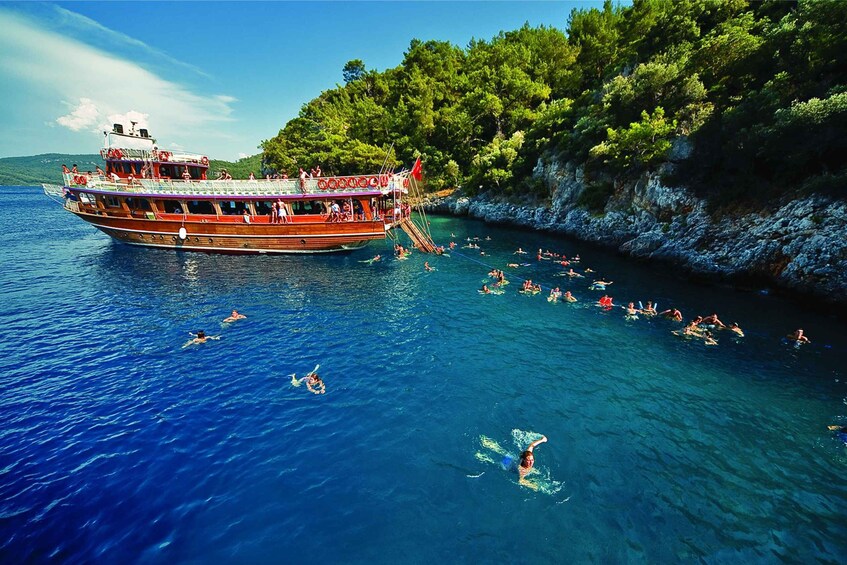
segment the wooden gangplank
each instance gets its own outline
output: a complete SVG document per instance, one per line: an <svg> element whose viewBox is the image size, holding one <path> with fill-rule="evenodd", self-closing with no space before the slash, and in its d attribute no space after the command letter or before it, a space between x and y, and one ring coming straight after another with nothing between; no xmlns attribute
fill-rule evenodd
<svg viewBox="0 0 847 565"><path fill-rule="evenodd" d="M419 251L427 253L434 252L436 247L431 237L423 232L410 218L406 217L401 220L396 224L409 236L413 244Z"/></svg>

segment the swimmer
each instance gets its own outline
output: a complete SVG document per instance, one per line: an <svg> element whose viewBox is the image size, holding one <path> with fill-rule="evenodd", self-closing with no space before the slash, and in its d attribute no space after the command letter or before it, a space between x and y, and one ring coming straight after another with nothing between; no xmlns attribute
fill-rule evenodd
<svg viewBox="0 0 847 565"><path fill-rule="evenodd" d="M601 280L594 280L590 288L590 289L595 290L605 290L606 286L613 284L613 281L608 281L608 282L601 279Z"/></svg>
<svg viewBox="0 0 847 565"><path fill-rule="evenodd" d="M647 305L647 306L641 309L641 313L648 316L653 316L657 315L657 313L653 304L653 302L648 300Z"/></svg>
<svg viewBox="0 0 847 565"><path fill-rule="evenodd" d="M664 311L658 314L659 316L663 316L669 319L679 322L683 321L683 317L681 313L678 309L672 308Z"/></svg>
<svg viewBox="0 0 847 565"><path fill-rule="evenodd" d="M565 292L563 296L565 300L569 302L577 302L577 299L573 296L569 290Z"/></svg>
<svg viewBox="0 0 847 565"><path fill-rule="evenodd" d="M519 247L513 254L526 254L526 252Z"/></svg>
<svg viewBox="0 0 847 565"><path fill-rule="evenodd" d="M835 432L836 437L846 444L847 444L847 426L835 425L828 425L827 427L829 431Z"/></svg>
<svg viewBox="0 0 847 565"><path fill-rule="evenodd" d="M804 329L798 329L792 334L787 336L787 338L794 341L799 344L806 344L811 342L804 334Z"/></svg>
<svg viewBox="0 0 847 565"><path fill-rule="evenodd" d="M720 320L715 313L714 313L702 319L702 323L709 325L714 325L722 329L726 327L724 323Z"/></svg>
<svg viewBox="0 0 847 565"><path fill-rule="evenodd" d="M707 330L704 334L704 342L706 346L718 345L718 343L713 337L710 331Z"/></svg>
<svg viewBox="0 0 847 565"><path fill-rule="evenodd" d="M573 268L570 268L566 275L572 278L576 277L577 278L582 278L585 276L583 275L578 273L573 270Z"/></svg>
<svg viewBox="0 0 847 565"><path fill-rule="evenodd" d="M238 310L233 310L230 316L223 320L224 323L228 323L233 322L240 319L246 319L246 315L241 314L236 311Z"/></svg>
<svg viewBox="0 0 847 565"><path fill-rule="evenodd" d="M189 332L189 334L193 337L183 345L183 348L187 347L194 344L202 344L207 342L207 340L219 340L221 336L207 336L203 330L199 330L196 334Z"/></svg>
<svg viewBox="0 0 847 565"><path fill-rule="evenodd" d="M542 443L548 442L546 436L542 436L541 438L532 442L527 448L527 449L520 454L520 458L518 466L518 471L520 479L520 482L524 482L524 478L533 470L535 460L533 452L534 448L535 448Z"/></svg>
<svg viewBox="0 0 847 565"><path fill-rule="evenodd" d="M637 319L637 315L638 311L635 307L633 302L631 302L625 307L626 311L627 317L633 319Z"/></svg>
<svg viewBox="0 0 847 565"><path fill-rule="evenodd" d="M319 363L313 370L303 377L299 379L296 378L296 374L291 374L293 386L298 387L305 381L308 390L314 394L325 394L326 390L325 385L317 373L317 371L320 366Z"/></svg>
<svg viewBox="0 0 847 565"><path fill-rule="evenodd" d="M485 294L489 294L491 291L487 286L486 284L483 284L479 292Z"/></svg>
<svg viewBox="0 0 847 565"><path fill-rule="evenodd" d="M510 268L518 268L519 266L519 264L515 263L508 263L506 266Z"/></svg>
<svg viewBox="0 0 847 565"><path fill-rule="evenodd" d="M435 270L434 268L430 266L428 262L425 262L424 264L424 268L425 270L430 272Z"/></svg>
<svg viewBox="0 0 847 565"><path fill-rule="evenodd" d="M558 287L551 289L550 294L548 297L548 301L551 302L558 302L558 300L562 295L562 293Z"/></svg>
<svg viewBox="0 0 847 565"><path fill-rule="evenodd" d="M744 337L744 333L737 323L733 322L727 329L731 331L740 337Z"/></svg>
<svg viewBox="0 0 847 565"><path fill-rule="evenodd" d="M382 255L378 254L368 261L371 263L377 262L381 260L381 256Z"/></svg>
<svg viewBox="0 0 847 565"><path fill-rule="evenodd" d="M589 268L586 268L584 272L587 273L594 273L595 271Z"/></svg>
<svg viewBox="0 0 847 565"><path fill-rule="evenodd" d="M457 244L453 241L451 241L449 245L450 249L455 249L456 245Z"/></svg>

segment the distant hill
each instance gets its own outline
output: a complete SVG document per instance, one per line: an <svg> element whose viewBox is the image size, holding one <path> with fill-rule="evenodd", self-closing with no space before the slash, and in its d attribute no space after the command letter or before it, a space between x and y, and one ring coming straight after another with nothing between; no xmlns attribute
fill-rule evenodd
<svg viewBox="0 0 847 565"><path fill-rule="evenodd" d="M0 185L39 185L43 183L61 183L61 165L65 164L69 167L76 163L79 170L83 172L95 169L98 165L103 166L103 161L99 154L64 154L51 153L32 156L0 158ZM226 169L235 178L248 178L250 171L254 172L257 177L261 175L261 153L233 162L211 159L209 177L214 178L220 169Z"/></svg>
<svg viewBox="0 0 847 565"><path fill-rule="evenodd" d="M61 170L61 165L65 164L69 167L76 163L80 171L94 170L95 166L103 164L99 154L74 154L76 155L51 153L32 156L0 158L0 185L38 185L42 183L61 183L62 179Z"/></svg>

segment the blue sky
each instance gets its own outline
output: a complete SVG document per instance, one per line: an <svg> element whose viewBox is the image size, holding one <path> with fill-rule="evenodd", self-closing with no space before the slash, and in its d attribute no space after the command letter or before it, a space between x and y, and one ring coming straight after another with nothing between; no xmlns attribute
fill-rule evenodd
<svg viewBox="0 0 847 565"><path fill-rule="evenodd" d="M102 145L102 128L114 121L133 119L148 127L161 146L191 150L228 160L257 153L260 141L274 136L306 103L322 91L342 82L342 66L351 59L362 59L368 69L383 70L400 64L412 38L446 40L464 48L472 38L491 40L498 32L517 29L525 23L565 28L572 7L601 6L600 1L572 2L325 2L118 2L0 3L0 157L47 153L90 153Z"/></svg>

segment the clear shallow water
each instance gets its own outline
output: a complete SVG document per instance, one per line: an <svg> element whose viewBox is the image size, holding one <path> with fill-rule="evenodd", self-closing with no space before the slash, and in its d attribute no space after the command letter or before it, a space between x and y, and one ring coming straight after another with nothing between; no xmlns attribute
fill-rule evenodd
<svg viewBox="0 0 847 565"><path fill-rule="evenodd" d="M690 284L673 277L669 268L635 264L571 241L451 218L431 218L436 241L490 235L485 257L464 248L445 258L414 255L408 260L360 263L378 252L390 257L390 241L348 255L301 257L235 257L174 253L123 247L63 211L34 188L0 188L0 321L0 561L173 562L557 561L746 563L781 560L843 562L847 554L845 447L825 430L828 423L847 422L845 374L847 330L843 322L778 298ZM717 311L725 321L738 320L748 336L736 342L722 334L713 349L669 334L679 326L663 320L624 321L621 309L606 313L586 304L600 296L583 280L569 284L548 261L507 273L512 283L501 297L476 293L490 267L512 262L517 246L582 254L583 265L616 282L608 288L617 303L652 298L663 308L677 305L687 317ZM547 494L520 487L481 440L485 436L515 454L514 430L546 434L550 441L537 449L537 462ZM582 302L568 306L518 294L519 275L571 289ZM291 386L290 373L304 374L319 362L329 392L321 397ZM801 325L815 343L798 350L781 343L780 337ZM182 349L190 330L221 336L221 340ZM227 327L219 323L234 307L249 317ZM424 259L439 270L424 273Z"/></svg>

